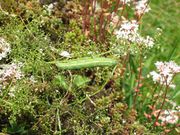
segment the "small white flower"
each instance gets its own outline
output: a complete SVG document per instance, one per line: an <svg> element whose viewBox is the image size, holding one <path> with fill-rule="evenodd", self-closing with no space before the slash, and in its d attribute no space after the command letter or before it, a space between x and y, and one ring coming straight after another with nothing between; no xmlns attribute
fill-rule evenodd
<svg viewBox="0 0 180 135"><path fill-rule="evenodd" d="M170 61L168 64L170 69L171 69L173 73L180 73L180 66L177 65L174 61Z"/></svg>
<svg viewBox="0 0 180 135"><path fill-rule="evenodd" d="M135 20L130 21L132 22L126 21L124 21L121 25L121 29L126 31L129 32L137 32L139 26L138 25L137 21Z"/></svg>
<svg viewBox="0 0 180 135"><path fill-rule="evenodd" d="M17 87L14 86L10 88L8 95L11 97L15 97L15 88Z"/></svg>
<svg viewBox="0 0 180 135"><path fill-rule="evenodd" d="M151 72L150 73L150 74L153 78L154 83L155 82L159 82L161 77L157 72L153 71Z"/></svg>
<svg viewBox="0 0 180 135"><path fill-rule="evenodd" d="M36 83L38 81L36 80L35 79L35 78L32 74L29 79L32 83Z"/></svg>
<svg viewBox="0 0 180 135"><path fill-rule="evenodd" d="M170 84L169 87L173 89L175 89L176 85L174 84Z"/></svg>
<svg viewBox="0 0 180 135"><path fill-rule="evenodd" d="M126 120L123 119L122 122L124 125L126 122Z"/></svg>
<svg viewBox="0 0 180 135"><path fill-rule="evenodd" d="M53 3L52 3L48 5L48 10L50 10L51 11L54 7Z"/></svg>
<svg viewBox="0 0 180 135"><path fill-rule="evenodd" d="M90 51L87 53L88 55L93 54L93 53L94 52Z"/></svg>
<svg viewBox="0 0 180 135"><path fill-rule="evenodd" d="M180 106L176 106L176 108L180 114Z"/></svg>
<svg viewBox="0 0 180 135"><path fill-rule="evenodd" d="M55 4L56 6L57 4L57 2L53 2L55 3L52 3L48 5L43 6L45 7L45 8L48 12L50 14L53 12Z"/></svg>
<svg viewBox="0 0 180 135"><path fill-rule="evenodd" d="M145 41L143 41L146 46L147 47L152 48L154 45L154 39L152 37L148 36L143 40Z"/></svg>
<svg viewBox="0 0 180 135"><path fill-rule="evenodd" d="M70 58L71 58L71 57L70 53L66 51L62 51L59 55L63 57Z"/></svg>

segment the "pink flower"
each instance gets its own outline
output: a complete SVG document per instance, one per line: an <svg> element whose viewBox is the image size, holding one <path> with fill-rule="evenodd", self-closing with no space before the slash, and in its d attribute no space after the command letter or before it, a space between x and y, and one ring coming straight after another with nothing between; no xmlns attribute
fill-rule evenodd
<svg viewBox="0 0 180 135"><path fill-rule="evenodd" d="M178 122L179 118L178 116L179 112L175 110L165 110L163 111L162 111L159 117L159 119L163 122L161 123L165 123L174 124Z"/></svg>
<svg viewBox="0 0 180 135"><path fill-rule="evenodd" d="M168 85L172 88L175 88L175 86L176 85L172 84L172 80L175 75L180 72L180 66L179 66L174 62L173 61L167 62L162 62L157 61L155 64L157 69L157 72L154 71L150 72L150 74L152 77L154 82L157 82L164 85Z"/></svg>
<svg viewBox="0 0 180 135"><path fill-rule="evenodd" d="M148 5L148 0L139 0L135 2L135 10L138 15L140 15L150 11L150 7Z"/></svg>
<svg viewBox="0 0 180 135"><path fill-rule="evenodd" d="M22 64L17 64L13 63L9 65L4 65L3 69L1 70L0 71L0 82L5 82L12 79L17 79L17 80L22 78L23 75L20 69L20 66L21 68Z"/></svg>

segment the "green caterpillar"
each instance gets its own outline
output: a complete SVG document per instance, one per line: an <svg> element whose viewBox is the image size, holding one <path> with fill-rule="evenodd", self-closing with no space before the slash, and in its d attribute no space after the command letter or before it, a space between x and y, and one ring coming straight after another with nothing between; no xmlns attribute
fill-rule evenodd
<svg viewBox="0 0 180 135"><path fill-rule="evenodd" d="M83 58L65 61L56 61L55 63L58 68L68 70L76 69L89 68L98 67L111 66L115 66L117 63L117 61L113 59L109 58L99 57L96 58L87 57Z"/></svg>

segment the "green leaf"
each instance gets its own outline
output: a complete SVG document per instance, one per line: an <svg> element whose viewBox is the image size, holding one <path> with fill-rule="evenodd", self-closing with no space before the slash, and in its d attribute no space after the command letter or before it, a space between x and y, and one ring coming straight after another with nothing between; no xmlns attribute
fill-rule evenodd
<svg viewBox="0 0 180 135"><path fill-rule="evenodd" d="M173 97L172 99L175 100L179 105L180 101L180 91L177 91L177 92Z"/></svg>
<svg viewBox="0 0 180 135"><path fill-rule="evenodd" d="M66 70L78 69L87 68L100 67L111 66L115 66L117 63L117 61L113 59L109 58L100 57L94 58L89 57L85 57L83 58L70 60L62 61L56 61L55 63L58 68Z"/></svg>
<svg viewBox="0 0 180 135"><path fill-rule="evenodd" d="M68 85L65 77L61 75L57 75L56 77L55 75L54 84L57 85L62 88L67 90L68 89Z"/></svg>
<svg viewBox="0 0 180 135"><path fill-rule="evenodd" d="M84 87L90 80L89 78L79 75L76 75L74 78L73 84L77 87L80 88Z"/></svg>

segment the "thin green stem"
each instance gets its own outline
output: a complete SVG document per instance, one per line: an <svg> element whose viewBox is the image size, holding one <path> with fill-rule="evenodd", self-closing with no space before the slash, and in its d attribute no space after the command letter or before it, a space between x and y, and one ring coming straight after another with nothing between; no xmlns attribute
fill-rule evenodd
<svg viewBox="0 0 180 135"><path fill-rule="evenodd" d="M57 116L58 126L60 133L59 131L59 135L61 135L62 132L61 123L59 112L59 107L57 110Z"/></svg>
<svg viewBox="0 0 180 135"><path fill-rule="evenodd" d="M117 67L116 65L113 69L111 74L110 77L107 78L107 79L100 88L100 89L93 93L94 94L88 95L88 98L87 96L79 102L81 103L85 101L85 100L92 97L93 96L94 96L103 90L106 85L112 77Z"/></svg>

